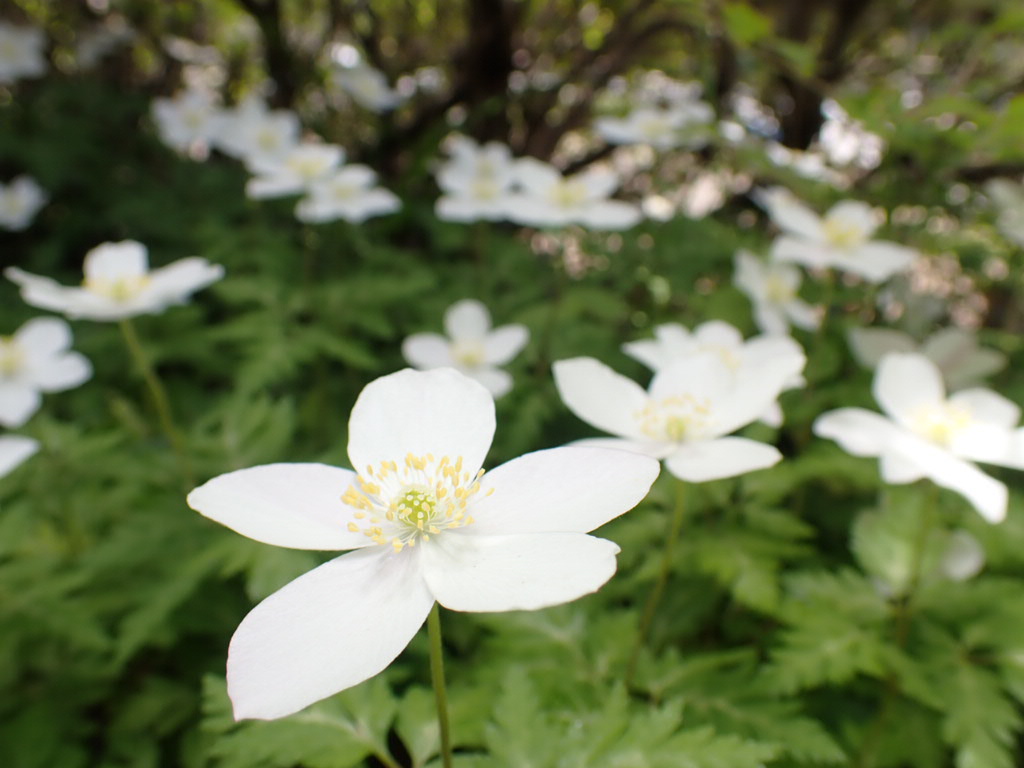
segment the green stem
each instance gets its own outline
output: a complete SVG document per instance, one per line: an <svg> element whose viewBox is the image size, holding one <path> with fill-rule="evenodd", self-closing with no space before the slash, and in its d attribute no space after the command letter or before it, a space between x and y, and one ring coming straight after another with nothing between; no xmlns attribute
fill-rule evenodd
<svg viewBox="0 0 1024 768"><path fill-rule="evenodd" d="M911 553L910 576L905 593L895 607L894 630L896 644L902 651L906 648L910 632L914 598L920 584L922 566L929 536L934 525L938 501L938 487L933 484L930 490L927 501L921 513L921 517ZM872 768L876 765L879 742L888 727L896 698L899 693L899 683L895 673L890 673L887 678L878 715L867 731L857 763L858 768Z"/></svg>
<svg viewBox="0 0 1024 768"><path fill-rule="evenodd" d="M161 427L175 454L183 480L189 491L195 484L192 469L186 452L182 435L175 425L168 397L161 382L144 351L134 326L129 318L124 318L119 323L123 337L131 355L149 390Z"/></svg>
<svg viewBox="0 0 1024 768"><path fill-rule="evenodd" d="M430 656L431 676L435 695L440 735L441 755L443 768L452 768L452 752L448 714L447 697L444 675L443 652L439 609L439 605L435 603L428 617L428 632L430 647Z"/></svg>
<svg viewBox="0 0 1024 768"><path fill-rule="evenodd" d="M646 642L650 627L667 585L674 557L675 543L679 537L682 528L685 506L685 481L676 480L676 498L670 522L670 528L664 544L661 566L655 582L650 592L641 617L637 633L625 676L625 683L627 688L631 687L634 679L639 657Z"/></svg>

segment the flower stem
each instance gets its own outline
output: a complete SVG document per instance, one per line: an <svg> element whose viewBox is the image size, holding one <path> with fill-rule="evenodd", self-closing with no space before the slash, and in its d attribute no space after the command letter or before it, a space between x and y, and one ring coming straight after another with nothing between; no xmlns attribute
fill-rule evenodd
<svg viewBox="0 0 1024 768"><path fill-rule="evenodd" d="M441 755L443 768L452 768L452 752L444 671L441 627L439 611L439 605L435 603L428 617L428 632L430 647L430 656L431 676L435 695L440 735Z"/></svg>
<svg viewBox="0 0 1024 768"><path fill-rule="evenodd" d="M161 427L175 454L184 483L189 490L195 485L193 473L184 445L184 441L174 422L168 397L162 384L145 353L133 324L129 318L124 318L119 323L123 337L131 355L149 390Z"/></svg>
<svg viewBox="0 0 1024 768"><path fill-rule="evenodd" d="M625 679L627 689L632 685L640 654L646 642L650 627L666 588L673 561L675 544L682 528L685 505L685 481L676 480L676 497L671 519L669 532L665 540L661 566L655 582L648 596L640 621L632 652L628 664Z"/></svg>

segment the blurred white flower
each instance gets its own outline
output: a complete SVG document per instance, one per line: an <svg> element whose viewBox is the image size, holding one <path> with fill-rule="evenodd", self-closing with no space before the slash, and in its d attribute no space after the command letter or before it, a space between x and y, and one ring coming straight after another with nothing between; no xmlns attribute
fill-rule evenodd
<svg viewBox="0 0 1024 768"><path fill-rule="evenodd" d="M37 452L40 446L38 442L34 439L18 435L2 435L0 439L0 478L4 477Z"/></svg>
<svg viewBox="0 0 1024 768"><path fill-rule="evenodd" d="M105 16L102 22L91 28L76 33L75 50L75 64L80 69L89 69L95 66L119 46L132 41L137 37L137 33L122 16L112 14Z"/></svg>
<svg viewBox="0 0 1024 768"><path fill-rule="evenodd" d="M703 142L705 137L684 129L710 124L714 119L714 112L706 103L697 101L664 107L639 107L634 109L624 118L603 117L595 120L594 127L597 133L610 144L624 145L633 144L647 144L659 150L667 150L683 146L694 147Z"/></svg>
<svg viewBox="0 0 1024 768"><path fill-rule="evenodd" d="M947 540L946 549L940 564L940 569L945 576L954 581L966 581L977 575L984 567L986 558L985 551L980 542L966 530L958 529L950 533Z"/></svg>
<svg viewBox="0 0 1024 768"><path fill-rule="evenodd" d="M798 343L788 336L760 336L745 341L738 329L725 321L712 320L697 326L692 332L677 323L662 324L654 328L655 339L629 342L622 345L623 351L656 373L678 363L683 363L703 353L712 353L717 355L738 380L756 375L765 361L791 358L797 373L786 384L785 389L802 387L805 383L801 373L805 359L803 350ZM777 401L773 402L758 419L774 428L782 425L783 413Z"/></svg>
<svg viewBox="0 0 1024 768"><path fill-rule="evenodd" d="M607 199L621 183L619 176L610 169L593 167L566 178L553 166L532 158L524 158L516 161L514 173L522 192L507 199L506 217L518 224L540 227L561 227L575 223L596 230L618 230L630 228L641 220L642 214L637 206L621 201Z"/></svg>
<svg viewBox="0 0 1024 768"><path fill-rule="evenodd" d="M92 366L82 354L70 350L72 335L68 323L58 318L33 318L24 324L11 336L0 336L0 425L9 428L19 428L41 407L42 393L62 391L76 387L88 380L92 374Z"/></svg>
<svg viewBox="0 0 1024 768"><path fill-rule="evenodd" d="M1004 519L1007 507L1006 485L978 470L973 461L1024 469L1024 434L1016 428L1021 414L1018 406L995 392L981 388L962 390L947 398L939 370L929 359L919 354L891 353L883 358L876 371L873 388L875 398L886 415L859 408L843 408L823 414L815 422L813 428L817 435L835 440L846 451L857 456L879 457L881 477L886 483L903 484L926 478L965 497L986 520L995 523Z"/></svg>
<svg viewBox="0 0 1024 768"><path fill-rule="evenodd" d="M340 146L307 141L294 146L277 156L255 155L249 158L247 164L254 177L247 182L246 195L254 200L300 194L309 190L313 183L327 178L345 161L345 152Z"/></svg>
<svg viewBox="0 0 1024 768"><path fill-rule="evenodd" d="M379 113L389 111L400 105L404 99L398 92L389 87L387 80L383 73L375 68L364 63L359 63L352 66L339 66L333 71L332 82L347 93L358 104L368 110Z"/></svg>
<svg viewBox="0 0 1024 768"><path fill-rule="evenodd" d="M985 191L994 203L997 209L997 226L1005 237L1020 247L1024 247L1024 188L1021 184L1002 179L994 179L987 182L985 186Z"/></svg>
<svg viewBox="0 0 1024 768"><path fill-rule="evenodd" d="M369 218L395 212L401 207L399 199L390 191L377 185L377 175L367 166L353 164L341 167L325 177L310 184L307 196L297 204L296 215L299 220L309 223L319 223L340 219L359 224Z"/></svg>
<svg viewBox="0 0 1024 768"><path fill-rule="evenodd" d="M14 179L7 184L0 183L0 228L16 231L24 230L31 222L40 209L46 204L48 198L45 192L34 179L25 174Z"/></svg>
<svg viewBox="0 0 1024 768"><path fill-rule="evenodd" d="M162 312L170 306L185 303L192 294L223 277L223 268L199 257L188 257L161 268L149 270L146 247L139 242L129 240L102 244L86 253L84 263L84 280L81 287L64 286L49 278L32 274L14 267L7 268L3 274L21 287L21 298L32 306L63 313L69 317L105 321L118 320L142 314L154 314Z"/></svg>
<svg viewBox="0 0 1024 768"><path fill-rule="evenodd" d="M174 97L153 99L151 111L161 140L170 147L182 153L200 147L208 147L215 141L221 130L223 122L223 113L212 93L203 89L195 88L188 88L177 93Z"/></svg>
<svg viewBox="0 0 1024 768"><path fill-rule="evenodd" d="M0 21L0 84L13 83L19 79L29 77L38 77L46 72L48 65L44 55L46 40L42 30L35 27L19 26Z"/></svg>
<svg viewBox="0 0 1024 768"><path fill-rule="evenodd" d="M827 268L831 267L856 274L869 282L878 283L908 269L919 256L915 250L895 243L871 239L880 223L875 210L865 203L854 201L840 201L821 218L784 188L760 189L757 199L783 233L772 245L772 260L796 263L809 267Z"/></svg>
<svg viewBox="0 0 1024 768"><path fill-rule="evenodd" d="M563 402L579 418L618 437L586 439L578 444L622 449L665 460L667 469L677 478L691 482L702 482L729 477L772 466L782 458L777 448L748 438L726 436L760 418L804 365L803 355L768 359L751 375L737 376L717 353L705 352L657 371L647 391L593 358L577 358L555 362L553 369L556 385Z"/></svg>
<svg viewBox="0 0 1024 768"><path fill-rule="evenodd" d="M406 338L402 345L403 356L410 365L423 370L445 367L452 367L484 385L494 398L498 398L510 391L513 385L513 377L498 367L509 363L529 341L529 331L524 325L512 324L492 328L490 314L485 305L474 299L466 299L454 303L446 310L443 321L447 337L433 333L417 333Z"/></svg>
<svg viewBox="0 0 1024 768"><path fill-rule="evenodd" d="M226 154L244 161L257 157L263 157L271 161L279 159L298 143L300 131L300 123L297 115L292 110L269 110L263 99L257 96L249 96L231 109L223 110L215 145Z"/></svg>
<svg viewBox="0 0 1024 768"><path fill-rule="evenodd" d="M505 218L510 194L515 181L514 166L510 150L506 145L494 142L481 146L471 139L463 136L454 136L447 141L450 159L440 166L436 175L437 182L443 193L436 203L435 208L436 215L443 220L462 222L481 220L497 221Z"/></svg>
<svg viewBox="0 0 1024 768"><path fill-rule="evenodd" d="M821 324L821 312L798 297L798 293L802 280L799 270L789 265L763 261L748 251L742 249L735 254L733 280L737 288L747 296L753 305L754 320L760 330L766 334L787 335L791 325L807 330L813 330Z"/></svg>
<svg viewBox="0 0 1024 768"><path fill-rule="evenodd" d="M949 390L954 391L977 383L1006 366L1007 360L1004 354L996 350L979 347L976 334L969 329L950 327L935 332L919 344L908 334L894 329L882 328L851 328L848 334L848 342L854 357L864 368L874 369L886 354L893 352L913 352L923 354L937 366Z"/></svg>
<svg viewBox="0 0 1024 768"><path fill-rule="evenodd" d="M425 372L406 370L372 381L359 395L349 421L348 457L358 472L319 464L273 464L240 470L214 478L188 495L189 505L207 517L257 541L297 549L350 551L297 578L254 608L237 628L228 650L227 681L236 719L283 717L381 672L402 652L437 602L451 610L477 612L537 609L570 601L599 589L615 572L617 545L586 533L631 509L645 496L658 473L657 463L645 457L591 448L564 447L527 454L485 473L481 467L495 432L494 402L482 386L450 369Z"/></svg>

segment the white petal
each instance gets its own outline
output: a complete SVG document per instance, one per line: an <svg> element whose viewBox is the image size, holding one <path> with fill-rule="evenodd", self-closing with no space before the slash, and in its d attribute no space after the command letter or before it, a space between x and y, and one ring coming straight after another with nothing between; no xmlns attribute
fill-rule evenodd
<svg viewBox="0 0 1024 768"><path fill-rule="evenodd" d="M37 389L18 383L0 381L0 425L9 428L18 428L25 424L28 420L41 406L41 395Z"/></svg>
<svg viewBox="0 0 1024 768"><path fill-rule="evenodd" d="M598 448L623 451L643 455L660 461L670 455L677 450L678 444L674 442L647 441L643 442L618 438L597 438L586 438L574 441L568 445L574 446Z"/></svg>
<svg viewBox="0 0 1024 768"><path fill-rule="evenodd" d="M765 208L774 223L785 232L806 239L816 240L823 238L821 218L786 189L781 186L758 191L756 196L757 202Z"/></svg>
<svg viewBox="0 0 1024 768"><path fill-rule="evenodd" d="M337 550L363 547L373 543L364 535L348 531L354 510L341 502L341 498L356 476L349 470L316 463L280 463L242 469L215 477L192 491L187 498L188 505L205 516L257 541L284 547L315 550Z"/></svg>
<svg viewBox="0 0 1024 768"><path fill-rule="evenodd" d="M881 454L879 466L881 478L888 484L905 484L917 481L926 476L919 465L900 454L889 452Z"/></svg>
<svg viewBox="0 0 1024 768"><path fill-rule="evenodd" d="M514 175L518 183L531 195L544 196L550 189L561 181L562 177L561 173L553 166L533 158L523 158L516 161L514 168Z"/></svg>
<svg viewBox="0 0 1024 768"><path fill-rule="evenodd" d="M873 392L876 400L885 412L898 422L908 425L921 407L938 405L945 400L944 387L940 373L935 365L923 355L911 353L890 353L879 363L873 382Z"/></svg>
<svg viewBox="0 0 1024 768"><path fill-rule="evenodd" d="M771 246L770 257L774 262L800 264L808 267L825 268L829 267L833 264L835 255L832 249L819 242L803 240L787 236L783 236L776 239Z"/></svg>
<svg viewBox="0 0 1024 768"><path fill-rule="evenodd" d="M490 534L519 534L543 532L588 532L631 509L645 497L659 472L659 462L645 456L602 448L568 446L529 453L489 471L482 480L478 498L469 509L476 522L465 529L465 535Z"/></svg>
<svg viewBox="0 0 1024 768"><path fill-rule="evenodd" d="M1017 404L993 391L982 388L973 388L955 393L948 399L951 405L963 407L970 411L972 418L989 425L1011 429L1017 426L1021 416L1021 409Z"/></svg>
<svg viewBox="0 0 1024 768"><path fill-rule="evenodd" d="M127 240L118 242L106 242L90 250L85 256L83 270L86 278L92 280L108 280L115 281L126 278L144 276L148 270L147 248L137 241Z"/></svg>
<svg viewBox="0 0 1024 768"><path fill-rule="evenodd" d="M444 317L444 328L449 337L454 340L482 340L491 329L491 319L489 311L483 303L473 299L466 299L453 303L446 311Z"/></svg>
<svg viewBox="0 0 1024 768"><path fill-rule="evenodd" d="M669 364L656 372L649 387L650 397L658 401L682 395L716 404L724 394L733 388L735 381L735 374L718 353L711 351L701 351ZM774 400L778 392L767 399Z"/></svg>
<svg viewBox="0 0 1024 768"><path fill-rule="evenodd" d="M648 396L639 385L592 358L574 358L554 362L553 369L556 386L564 403L577 417L602 430L618 436L643 439L636 414L647 406Z"/></svg>
<svg viewBox="0 0 1024 768"><path fill-rule="evenodd" d="M626 202L615 200L602 200L587 205L578 218L579 223L594 230L609 231L615 231L631 228L642 220L643 216L639 208Z"/></svg>
<svg viewBox="0 0 1024 768"><path fill-rule="evenodd" d="M438 334L430 333L416 333L403 340L402 347L402 353L405 360L413 367L425 370L441 367L452 367L454 363L449 343L447 339Z"/></svg>
<svg viewBox="0 0 1024 768"><path fill-rule="evenodd" d="M245 187L245 195L251 199L265 199L300 194L304 189L303 181L295 177L282 175L280 176L259 176L249 179Z"/></svg>
<svg viewBox="0 0 1024 768"><path fill-rule="evenodd" d="M490 332L484 340L484 362L499 366L504 365L516 357L529 340L529 331L525 326L518 324L511 324L499 327Z"/></svg>
<svg viewBox="0 0 1024 768"><path fill-rule="evenodd" d="M377 379L366 386L360 394L350 415L348 454L353 466L364 472L367 466L378 467L382 461L400 462L410 453L417 456L432 454L439 460L446 455L453 461L462 456L466 471L473 475L482 465L493 438L495 427L494 401L490 393L479 383L452 369L443 368L423 372L406 369Z"/></svg>
<svg viewBox="0 0 1024 768"><path fill-rule="evenodd" d="M0 437L0 479L8 474L38 451L40 446L38 442L30 438L17 435L5 435Z"/></svg>
<svg viewBox="0 0 1024 768"><path fill-rule="evenodd" d="M147 292L147 299L151 298L155 305L161 309L170 304L183 303L195 292L221 279L224 275L224 268L220 265L212 264L200 257L188 257L153 271Z"/></svg>
<svg viewBox="0 0 1024 768"><path fill-rule="evenodd" d="M790 322L797 327L806 330L812 330L816 329L820 326L822 319L822 314L818 309L799 299L794 299L782 307L785 313L789 318Z"/></svg>
<svg viewBox="0 0 1024 768"><path fill-rule="evenodd" d="M394 553L383 546L342 555L293 581L258 605L245 617L232 638L227 661L228 691L233 704L235 718L275 719L289 715L321 699L362 682L383 670L399 655L423 623L434 602L423 581L415 552Z"/></svg>
<svg viewBox="0 0 1024 768"><path fill-rule="evenodd" d="M918 346L910 335L894 329L884 328L852 328L848 334L848 344L854 357L864 368L874 369L886 354L894 352L915 352Z"/></svg>
<svg viewBox="0 0 1024 768"><path fill-rule="evenodd" d="M49 317L38 317L28 321L18 329L14 335L15 340L31 359L47 359L70 348L72 341L72 335L69 325L61 319Z"/></svg>
<svg viewBox="0 0 1024 768"><path fill-rule="evenodd" d="M33 384L45 392L53 392L62 391L76 387L88 380L92 374L92 367L88 359L76 352L63 353L57 358L44 361L30 361L29 366L29 377Z"/></svg>
<svg viewBox="0 0 1024 768"><path fill-rule="evenodd" d="M495 399L501 398L514 387L514 379L510 374L503 370L497 368L481 366L471 369L461 369L463 373L483 385Z"/></svg>
<svg viewBox="0 0 1024 768"><path fill-rule="evenodd" d="M478 612L518 610L534 610L571 601L597 590L614 574L619 547L612 542L580 533L549 533L491 536L472 536L453 533L434 538L423 549L423 575L431 592L440 604L452 610Z"/></svg>
<svg viewBox="0 0 1024 768"><path fill-rule="evenodd" d="M884 241L872 241L864 244L848 254L837 254L832 262L834 266L859 275L870 282L877 283L882 282L896 274L906 271L919 258L919 253L913 249Z"/></svg>
<svg viewBox="0 0 1024 768"><path fill-rule="evenodd" d="M754 305L754 320L759 330L767 334L784 335L789 333L789 323L787 319L787 313L777 305L762 302ZM804 327L794 320L793 324L799 327Z"/></svg>
<svg viewBox="0 0 1024 768"><path fill-rule="evenodd" d="M1006 486L983 472L974 465L957 457L933 445L920 441L919 445L915 446L913 460L919 463L926 476L938 485L952 490L964 496L989 523L1000 523L1006 516L1008 494Z"/></svg>
<svg viewBox="0 0 1024 768"><path fill-rule="evenodd" d="M904 430L880 414L860 408L841 408L821 415L814 421L812 429L815 435L836 441L845 451L856 456L879 457L905 434Z"/></svg>
<svg viewBox="0 0 1024 768"><path fill-rule="evenodd" d="M773 446L742 437L724 437L713 440L684 444L666 459L666 467L674 476L689 482L702 482L731 477L772 466L782 459L781 453Z"/></svg>

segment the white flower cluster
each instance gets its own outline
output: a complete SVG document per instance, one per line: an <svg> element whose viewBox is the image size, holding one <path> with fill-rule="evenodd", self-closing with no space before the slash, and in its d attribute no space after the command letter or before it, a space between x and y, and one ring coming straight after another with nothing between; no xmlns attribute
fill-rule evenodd
<svg viewBox="0 0 1024 768"><path fill-rule="evenodd" d="M609 197L621 184L620 176L610 169L594 167L566 177L554 166L532 158L514 159L508 146L494 142L481 146L469 138L457 135L449 140L449 159L439 167L436 176L442 194L434 208L439 219L460 222L505 220L533 227L562 227L573 224L597 230L622 230L635 226L643 217L638 207Z"/></svg>

